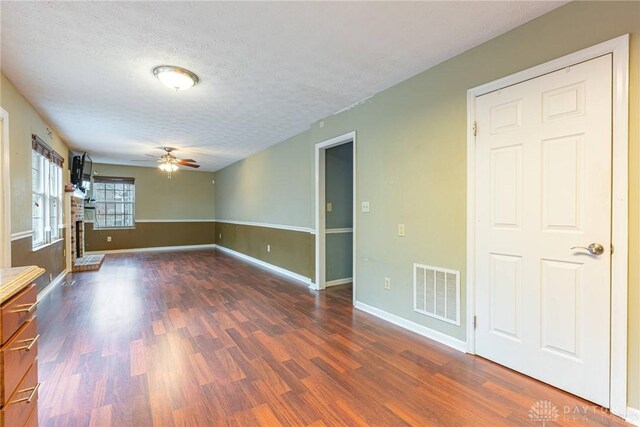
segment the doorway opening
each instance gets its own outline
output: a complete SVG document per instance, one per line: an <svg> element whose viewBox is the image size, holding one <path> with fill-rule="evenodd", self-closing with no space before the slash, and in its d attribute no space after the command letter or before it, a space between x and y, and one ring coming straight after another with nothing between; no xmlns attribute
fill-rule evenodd
<svg viewBox="0 0 640 427"><path fill-rule="evenodd" d="M354 302L356 293L355 272L355 249L356 227L355 205L356 195L356 148L355 131L316 145L316 277L313 287L318 290L328 289L330 293Z"/></svg>

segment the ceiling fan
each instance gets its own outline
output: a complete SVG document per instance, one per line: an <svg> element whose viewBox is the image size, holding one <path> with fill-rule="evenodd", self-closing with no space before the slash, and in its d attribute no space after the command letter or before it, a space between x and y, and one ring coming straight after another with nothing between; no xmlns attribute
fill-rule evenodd
<svg viewBox="0 0 640 427"><path fill-rule="evenodd" d="M171 172L173 172L179 169L179 166L183 166L193 168L197 168L201 167L199 166L194 159L180 159L176 157L171 153L177 149L170 147L161 147L166 153L159 157L147 154L147 156L157 159L158 167L163 171L168 172L170 177Z"/></svg>

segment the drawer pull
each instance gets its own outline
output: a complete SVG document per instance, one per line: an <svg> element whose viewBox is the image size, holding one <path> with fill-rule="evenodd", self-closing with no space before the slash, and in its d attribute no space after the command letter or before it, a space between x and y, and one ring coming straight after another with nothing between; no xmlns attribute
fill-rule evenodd
<svg viewBox="0 0 640 427"><path fill-rule="evenodd" d="M17 342L22 343L30 343L27 345L22 346L20 347L12 348L9 350L14 351L19 351L23 350L26 351L30 351L40 337L40 333L33 338L19 341Z"/></svg>
<svg viewBox="0 0 640 427"><path fill-rule="evenodd" d="M15 310L11 310L10 313L28 313L30 312L37 307L38 303L39 302L36 302L32 304L25 304L17 305Z"/></svg>
<svg viewBox="0 0 640 427"><path fill-rule="evenodd" d="M24 402L27 404L31 403L41 384L42 383L38 383L33 387L32 387L20 390L16 393L20 393L31 392L28 397L25 397L20 399L14 400L8 403L7 406L12 404Z"/></svg>

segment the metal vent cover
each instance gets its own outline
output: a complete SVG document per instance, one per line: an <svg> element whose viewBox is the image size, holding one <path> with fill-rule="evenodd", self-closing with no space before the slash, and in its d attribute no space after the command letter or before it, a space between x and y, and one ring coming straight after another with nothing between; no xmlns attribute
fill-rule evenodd
<svg viewBox="0 0 640 427"><path fill-rule="evenodd" d="M459 271L451 270L414 263L414 311L456 325L460 326L460 275Z"/></svg>

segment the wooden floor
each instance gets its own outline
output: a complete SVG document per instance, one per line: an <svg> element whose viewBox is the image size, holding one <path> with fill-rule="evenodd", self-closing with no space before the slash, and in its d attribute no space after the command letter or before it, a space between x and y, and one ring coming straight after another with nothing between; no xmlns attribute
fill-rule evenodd
<svg viewBox="0 0 640 427"><path fill-rule="evenodd" d="M326 288L326 293L332 296L346 300L350 304L352 304L353 296L353 287L351 283L347 284L333 286Z"/></svg>
<svg viewBox="0 0 640 427"><path fill-rule="evenodd" d="M582 400L477 357L466 355L353 309L348 301L329 292L316 293L301 285L218 252L210 251L109 255L100 271L73 274L73 286L58 286L42 302L38 311L41 337L39 367L42 384L40 402L40 425L49 426L121 425L125 426L220 425L256 426L299 425L453 425L544 425L529 418L530 409L536 402L546 400L557 407L558 420L545 425L622 425L621 420Z"/></svg>

